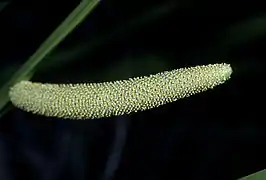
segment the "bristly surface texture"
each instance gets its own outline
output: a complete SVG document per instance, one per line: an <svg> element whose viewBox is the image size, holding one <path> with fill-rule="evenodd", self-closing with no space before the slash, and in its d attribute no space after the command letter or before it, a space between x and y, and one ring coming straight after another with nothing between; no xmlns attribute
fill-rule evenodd
<svg viewBox="0 0 266 180"><path fill-rule="evenodd" d="M212 88L223 83L230 78L232 70L229 64L212 64L187 68L183 68L159 73L154 75L133 78L111 82L79 84L48 84L36 83L28 81L22 81L16 84L11 88L9 93L11 101L15 106L24 110L30 112L51 117L56 117L66 119L93 119L121 115L153 108L157 107L161 105L175 101Z"/></svg>

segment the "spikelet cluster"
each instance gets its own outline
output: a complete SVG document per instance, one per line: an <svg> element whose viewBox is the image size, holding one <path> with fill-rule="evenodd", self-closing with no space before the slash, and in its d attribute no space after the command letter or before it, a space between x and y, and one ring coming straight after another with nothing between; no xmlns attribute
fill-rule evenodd
<svg viewBox="0 0 266 180"><path fill-rule="evenodd" d="M9 93L11 101L14 105L26 111L51 117L56 117L66 119L91 119L122 115L157 107L161 105L175 101L212 88L223 83L230 78L232 70L229 64L213 64L207 65L185 68L162 72L154 75L133 78L111 82L79 84L48 84L36 83L28 81L22 81L16 84L11 88Z"/></svg>

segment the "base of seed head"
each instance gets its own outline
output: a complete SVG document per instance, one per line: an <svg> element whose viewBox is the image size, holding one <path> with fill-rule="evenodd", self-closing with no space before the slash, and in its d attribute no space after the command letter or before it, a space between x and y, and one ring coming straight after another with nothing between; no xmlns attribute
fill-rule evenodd
<svg viewBox="0 0 266 180"><path fill-rule="evenodd" d="M28 81L22 81L11 87L9 94L11 102L17 107L29 112L50 117L56 117L66 119L92 119L122 115L154 108L164 104L168 103L205 91L223 83L230 78L232 70L229 64L212 64L187 68L183 68L142 77L131 78L127 80L122 80L110 82L79 84L48 84L36 83Z"/></svg>

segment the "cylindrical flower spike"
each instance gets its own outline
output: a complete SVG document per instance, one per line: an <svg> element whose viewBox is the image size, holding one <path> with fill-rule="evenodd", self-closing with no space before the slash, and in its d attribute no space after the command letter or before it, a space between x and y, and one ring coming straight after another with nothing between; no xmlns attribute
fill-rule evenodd
<svg viewBox="0 0 266 180"><path fill-rule="evenodd" d="M223 83L230 78L232 70L229 64L212 64L187 68L183 68L170 71L163 72L153 75L142 77L131 78L127 80L121 80L112 82L77 84L48 84L36 83L28 81L22 81L11 87L9 94L12 102L15 106L29 112L50 117L56 117L66 119L93 119L127 114L157 107L164 104L169 103L212 88Z"/></svg>

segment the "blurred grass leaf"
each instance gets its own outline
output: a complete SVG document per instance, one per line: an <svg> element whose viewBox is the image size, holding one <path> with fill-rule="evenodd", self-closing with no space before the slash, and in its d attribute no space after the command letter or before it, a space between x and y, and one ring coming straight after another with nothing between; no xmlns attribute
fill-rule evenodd
<svg viewBox="0 0 266 180"><path fill-rule="evenodd" d="M266 179L266 170L262 170L258 172L252 174L239 179L237 180L262 180Z"/></svg>
<svg viewBox="0 0 266 180"><path fill-rule="evenodd" d="M266 36L266 15L261 15L263 16L253 17L247 19L243 22L242 22L235 24L230 28L226 30L221 38L221 47L228 48L226 49L231 49L240 45L243 44L249 43L251 41L257 40Z"/></svg>
<svg viewBox="0 0 266 180"><path fill-rule="evenodd" d="M55 68L64 64L64 65L72 63L73 60L76 60L85 54L88 54L93 52L99 47L103 46L104 44L114 40L120 39L124 36L127 36L131 34L136 30L138 30L149 23L152 23L167 15L172 12L177 8L178 4L166 2L167 3L162 3L158 5L153 6L146 11L130 19L124 23L114 27L109 32L100 33L88 41L86 40L83 41L71 48L62 50L58 49L52 56L46 57L47 61L42 65L42 69L47 69L52 67Z"/></svg>
<svg viewBox="0 0 266 180"><path fill-rule="evenodd" d="M8 102L9 100L8 93L10 86L22 80L27 80L31 79L38 64L42 61L44 57L48 54L74 29L78 24L82 22L82 21L96 6L100 1L101 0L82 0L81 2L70 14L57 28L41 45L37 50L22 66L11 78L5 85L1 87L0 92L0 110L1 114L0 118L3 114L2 110Z"/></svg>
<svg viewBox="0 0 266 180"><path fill-rule="evenodd" d="M11 2L7 1L3 1L5 2L0 2L0 12Z"/></svg>

